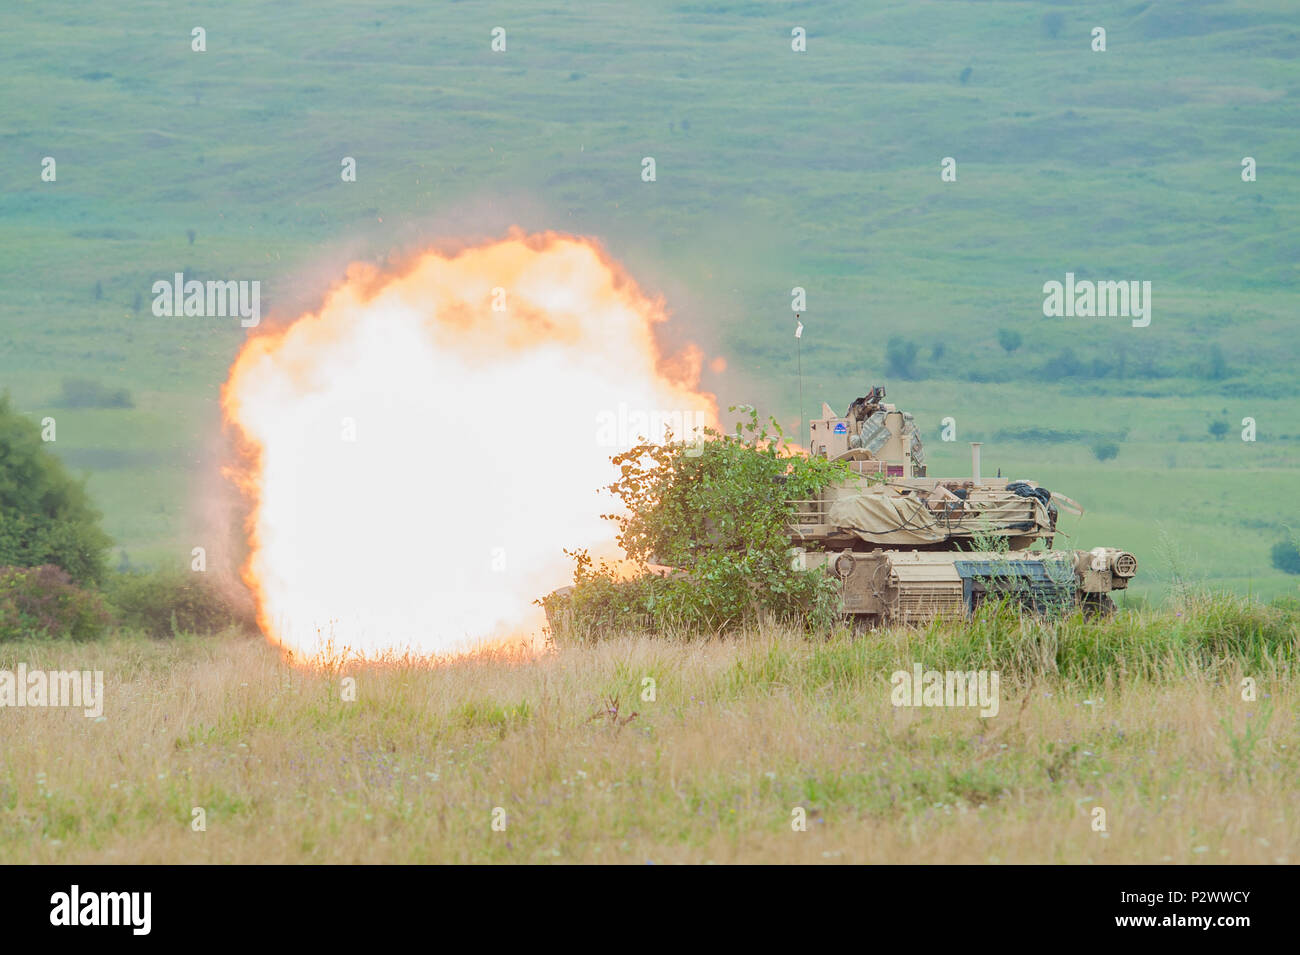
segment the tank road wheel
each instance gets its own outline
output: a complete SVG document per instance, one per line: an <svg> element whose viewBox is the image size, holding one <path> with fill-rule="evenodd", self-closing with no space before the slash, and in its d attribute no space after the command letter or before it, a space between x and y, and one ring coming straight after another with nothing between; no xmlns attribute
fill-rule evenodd
<svg viewBox="0 0 1300 955"><path fill-rule="evenodd" d="M1090 620L1098 620L1107 618L1114 614L1118 608L1112 598L1107 593L1086 593L1082 595L1080 604L1084 617Z"/></svg>

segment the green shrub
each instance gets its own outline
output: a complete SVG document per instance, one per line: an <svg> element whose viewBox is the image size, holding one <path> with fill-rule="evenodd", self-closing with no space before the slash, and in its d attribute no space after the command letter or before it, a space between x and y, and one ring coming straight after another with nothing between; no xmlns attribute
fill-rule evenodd
<svg viewBox="0 0 1300 955"><path fill-rule="evenodd" d="M111 617L98 593L77 587L65 570L53 565L43 565L38 567L0 567L0 641L19 639L32 636L43 636L63 639L88 640L102 635L111 623Z"/></svg>
<svg viewBox="0 0 1300 955"><path fill-rule="evenodd" d="M621 630L678 629L689 632L719 632L773 619L814 627L828 626L836 616L835 582L821 571L796 571L791 565L789 531L795 500L809 497L848 471L822 458L786 457L778 450L782 434L773 421L774 435L761 427L751 408L748 423L725 435L711 430L703 444L643 444L613 459L622 477L608 489L624 503L627 512L611 518L619 525L619 546L643 572L630 580L621 579L609 563L594 564L585 551L571 552L577 564L573 591L543 602L553 622L563 617L566 636L585 640ZM651 564L675 569L667 575L648 572Z"/></svg>
<svg viewBox="0 0 1300 955"><path fill-rule="evenodd" d="M885 362L890 377L910 380L916 377L914 366L918 351L918 344L900 336L891 336L886 345Z"/></svg>
<svg viewBox="0 0 1300 955"><path fill-rule="evenodd" d="M72 408L134 408L134 403L127 389L108 387L97 381L79 378L64 378L61 393L53 402L57 407Z"/></svg>
<svg viewBox="0 0 1300 955"><path fill-rule="evenodd" d="M180 570L149 573L118 573L111 577L107 588L110 601L122 628L142 631L153 637L163 638L182 633L214 633L234 626L250 629L256 626L250 602L245 592L228 589L207 574Z"/></svg>
<svg viewBox="0 0 1300 955"><path fill-rule="evenodd" d="M1295 541L1288 539L1276 542L1271 551L1271 562L1275 568L1289 574L1300 574L1300 550Z"/></svg>
<svg viewBox="0 0 1300 955"><path fill-rule="evenodd" d="M33 567L50 564L63 568L77 583L99 583L106 572L106 553L111 541L99 526L99 513L91 506L83 484L70 478L59 459L45 449L38 425L10 409L8 396L0 397L0 566Z"/></svg>
<svg viewBox="0 0 1300 955"><path fill-rule="evenodd" d="M1042 377L1049 380L1080 376L1085 373L1086 367L1078 358L1072 348L1066 346L1056 356L1045 362L1040 371Z"/></svg>
<svg viewBox="0 0 1300 955"><path fill-rule="evenodd" d="M1119 446L1115 442L1098 442L1093 444L1091 450L1098 461L1104 461L1113 459L1119 454Z"/></svg>

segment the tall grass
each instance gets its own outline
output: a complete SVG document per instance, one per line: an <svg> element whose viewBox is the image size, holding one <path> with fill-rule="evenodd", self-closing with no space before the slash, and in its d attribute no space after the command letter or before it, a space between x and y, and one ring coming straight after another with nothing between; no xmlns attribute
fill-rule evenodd
<svg viewBox="0 0 1300 955"><path fill-rule="evenodd" d="M780 671L782 659L801 659L814 680L833 677L853 681L872 673L888 672L920 663L928 669L997 669L1004 678L1028 682L1050 678L1091 685L1127 679L1178 680L1201 673L1213 678L1238 670L1271 677L1288 673L1300 654L1300 609L1265 605L1231 594L1192 593L1162 609L1123 610L1109 617L1091 618L1077 612L1053 619L1022 612L1011 602L986 601L971 618L935 621L924 627L893 627L858 635L843 626L821 640L788 633L785 641L752 650L744 665L757 674ZM809 654L796 654L792 648L801 639L811 641ZM731 638L746 644L750 633Z"/></svg>
<svg viewBox="0 0 1300 955"><path fill-rule="evenodd" d="M0 857L13 862L675 862L1293 862L1300 839L1300 728L1294 719L1300 693L1289 666L1296 653L1296 617L1232 599L1203 599L1163 612L1122 613L1108 622L1067 619L1052 627L991 609L970 623L816 638L773 625L723 639L617 635L600 642L556 647L534 658L498 654L431 664L407 658L374 665L294 666L260 640L237 637L0 643L0 667L91 668L106 672L105 719L97 723L69 710L7 709L0 759ZM1000 713L986 720L969 708L899 708L891 704L889 674L918 662L932 668L1002 669ZM1257 679L1259 698L1248 702L1238 685L1241 675ZM790 828L796 806L808 814L807 832ZM1091 828L1096 806L1108 812L1104 834ZM193 809L206 810L206 832L192 829ZM496 807L507 812L504 832L490 826ZM356 702L343 699L344 679L355 680Z"/></svg>

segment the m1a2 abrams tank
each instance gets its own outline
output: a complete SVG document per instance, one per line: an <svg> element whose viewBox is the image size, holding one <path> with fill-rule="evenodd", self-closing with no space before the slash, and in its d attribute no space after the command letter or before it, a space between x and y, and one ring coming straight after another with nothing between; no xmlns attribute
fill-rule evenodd
<svg viewBox="0 0 1300 955"><path fill-rule="evenodd" d="M972 444L972 475L965 477L929 477L921 441L911 415L884 401L885 389L875 386L840 416L824 404L822 418L811 422L811 453L846 462L852 475L812 499L797 501L791 532L792 556L797 569L823 568L840 582L843 612L863 624L924 622L936 617L969 614L989 595L1006 596L1033 610L1051 612L1081 607L1088 613L1104 613L1115 609L1109 592L1126 588L1138 570L1133 554L1105 546L1088 550L1052 550L1059 507L1082 514L1076 503L1029 480L988 479L981 475L979 444ZM1029 549L1040 540L1046 549Z"/></svg>

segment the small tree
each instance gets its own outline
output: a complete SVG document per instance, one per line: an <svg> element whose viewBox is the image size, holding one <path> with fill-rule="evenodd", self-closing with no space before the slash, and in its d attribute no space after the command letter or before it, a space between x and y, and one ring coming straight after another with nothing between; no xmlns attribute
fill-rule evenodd
<svg viewBox="0 0 1300 955"><path fill-rule="evenodd" d="M83 484L70 478L59 459L44 448L39 426L11 409L7 394L0 398L0 566L33 567L50 564L63 568L76 582L100 583L106 570L106 552L112 542L99 526L100 515L92 506Z"/></svg>
<svg viewBox="0 0 1300 955"><path fill-rule="evenodd" d="M1276 543L1272 549L1271 555L1272 565L1277 569L1289 574L1300 574L1300 549L1294 540L1285 539Z"/></svg>
<svg viewBox="0 0 1300 955"><path fill-rule="evenodd" d="M1009 354L1017 350L1022 345L1022 336L1019 332L1012 329L1002 328L997 333L997 339L1000 346Z"/></svg>
<svg viewBox="0 0 1300 955"><path fill-rule="evenodd" d="M1091 450L1098 461L1104 461L1113 459L1118 455L1119 449L1118 444L1111 442L1098 442L1093 444Z"/></svg>
<svg viewBox="0 0 1300 955"><path fill-rule="evenodd" d="M1219 419L1210 423L1208 430L1210 434L1218 440L1222 440L1230 430L1230 426L1227 421Z"/></svg>
<svg viewBox="0 0 1300 955"><path fill-rule="evenodd" d="M915 379L914 364L917 356L918 348L917 344L900 336L893 336L887 341L885 358L888 371L892 377L906 379Z"/></svg>
<svg viewBox="0 0 1300 955"><path fill-rule="evenodd" d="M1045 33L1048 37L1053 39L1057 38L1063 28L1065 21L1064 15L1057 11L1052 11L1045 14L1042 20L1042 26Z"/></svg>

